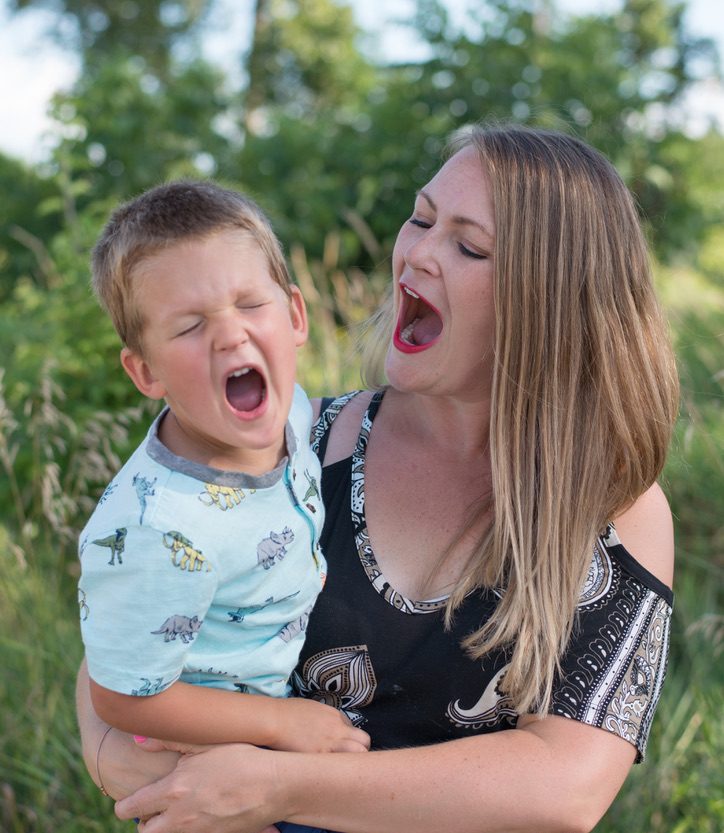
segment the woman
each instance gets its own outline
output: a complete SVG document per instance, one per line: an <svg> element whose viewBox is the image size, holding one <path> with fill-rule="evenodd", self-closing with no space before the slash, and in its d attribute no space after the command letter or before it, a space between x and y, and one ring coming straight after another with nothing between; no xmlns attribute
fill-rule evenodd
<svg viewBox="0 0 724 833"><path fill-rule="evenodd" d="M652 288L648 257L633 201L612 167L598 153L572 137L518 127L476 128L457 138L442 169L417 195L412 215L401 230L394 249L392 303L381 314L365 367L377 391L344 398L326 408L315 432L323 462L327 520L323 542L330 578L312 616L296 685L302 693L336 705L371 734L375 750L365 755L280 753L236 744L190 751L170 776L121 801L116 812L123 818L155 816L141 827L149 833L200 831L255 833L279 818L349 833L424 831L590 830L610 805L635 758L641 759L665 668L673 570L673 534L668 503L657 485L676 412L677 382L671 350ZM114 731L103 746L103 774L125 793L174 762L134 750ZM81 702L86 759L95 773L103 727ZM381 364L388 383L380 387Z"/></svg>

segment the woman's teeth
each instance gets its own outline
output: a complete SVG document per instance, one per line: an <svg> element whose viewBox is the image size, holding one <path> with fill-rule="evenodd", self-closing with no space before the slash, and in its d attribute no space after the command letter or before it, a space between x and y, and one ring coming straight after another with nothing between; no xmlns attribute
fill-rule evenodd
<svg viewBox="0 0 724 833"><path fill-rule="evenodd" d="M237 378L250 372L251 368L247 367L236 371L230 374L230 377L235 378Z"/></svg>
<svg viewBox="0 0 724 833"><path fill-rule="evenodd" d="M416 318L401 331L400 336L401 340L411 345L416 345L416 342L412 338L414 329L416 325L420 319Z"/></svg>

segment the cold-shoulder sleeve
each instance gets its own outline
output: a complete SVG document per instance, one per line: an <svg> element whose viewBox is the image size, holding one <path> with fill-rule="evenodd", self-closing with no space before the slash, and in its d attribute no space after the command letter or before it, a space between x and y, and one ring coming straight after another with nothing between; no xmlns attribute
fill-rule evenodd
<svg viewBox="0 0 724 833"><path fill-rule="evenodd" d="M638 563L619 541L614 528L610 525L596 543L594 554L579 605L577 620L569 646L562 659L562 673L555 684L551 713L593 725L618 735L633 744L637 750L636 762L643 761L649 733L666 672L673 597L672 591Z"/></svg>

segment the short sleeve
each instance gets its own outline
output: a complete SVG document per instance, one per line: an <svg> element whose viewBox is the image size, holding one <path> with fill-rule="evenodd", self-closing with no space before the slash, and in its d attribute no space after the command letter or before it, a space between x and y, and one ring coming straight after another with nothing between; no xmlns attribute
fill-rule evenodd
<svg viewBox="0 0 724 833"><path fill-rule="evenodd" d="M81 578L79 584L79 597L81 601L81 630L91 678L104 687L121 693L139 696L158 693L177 680L181 673L190 648L200 629L216 589L217 572L211 567L213 560L194 548L190 540L177 531L162 532L149 525L128 525L103 534L97 533L86 538L81 546Z"/></svg>
<svg viewBox="0 0 724 833"><path fill-rule="evenodd" d="M609 526L604 536L598 539L584 589L579 603L577 620L572 637L561 663L562 672L554 688L551 713L583 722L611 732L632 743L637 749L636 762L643 761L650 729L666 673L673 597L671 591L640 565L619 542L613 527Z"/></svg>

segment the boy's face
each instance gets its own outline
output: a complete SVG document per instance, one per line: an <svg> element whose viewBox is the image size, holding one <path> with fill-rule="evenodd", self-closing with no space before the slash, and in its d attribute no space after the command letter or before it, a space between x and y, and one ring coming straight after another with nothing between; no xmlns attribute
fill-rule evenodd
<svg viewBox="0 0 724 833"><path fill-rule="evenodd" d="M296 368L296 350L307 338L307 317L300 291L293 286L291 300L271 276L268 261L256 241L243 231L225 230L203 239L191 239L174 244L139 263L134 279L135 299L145 323L142 337L143 357L125 348L120 355L124 367L141 392L153 399L165 398L173 413L161 425L161 439L176 454L214 467L258 474L273 469L285 451L284 430L292 400Z"/></svg>

